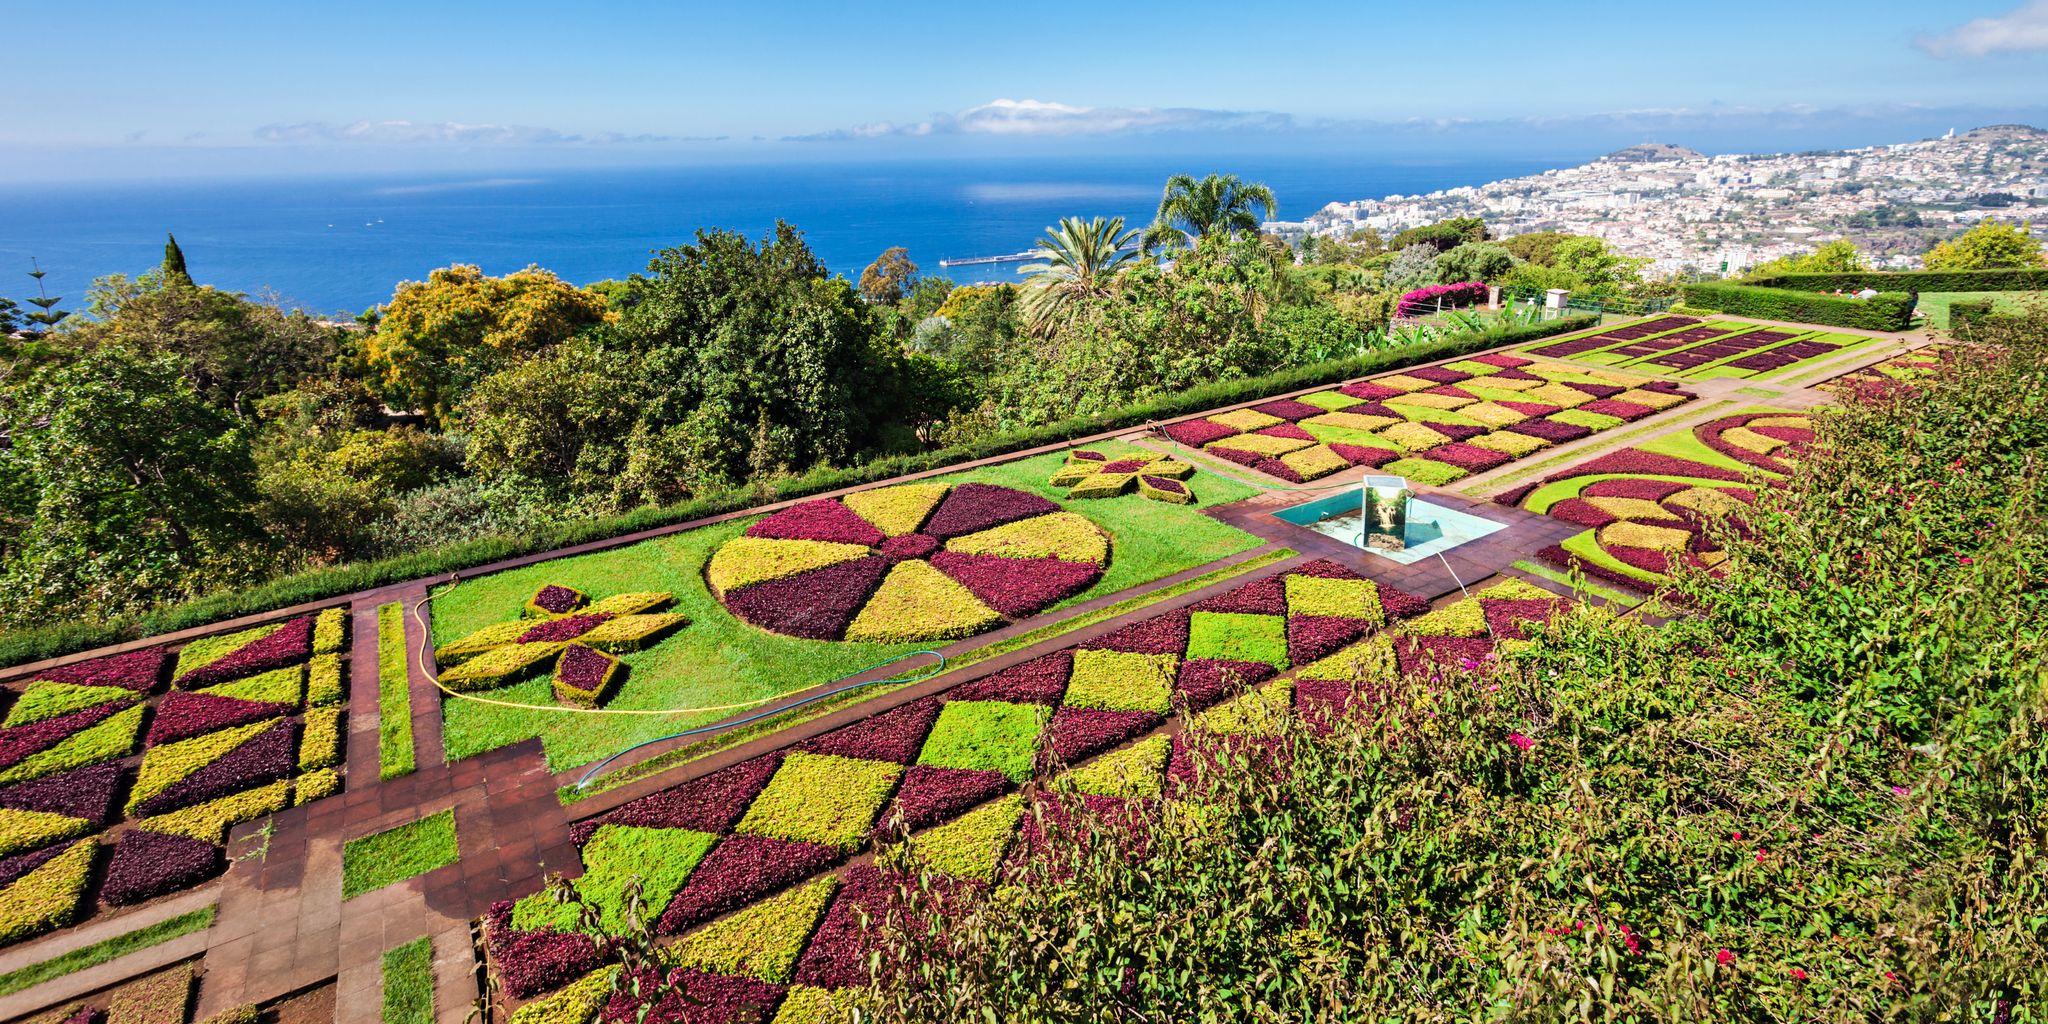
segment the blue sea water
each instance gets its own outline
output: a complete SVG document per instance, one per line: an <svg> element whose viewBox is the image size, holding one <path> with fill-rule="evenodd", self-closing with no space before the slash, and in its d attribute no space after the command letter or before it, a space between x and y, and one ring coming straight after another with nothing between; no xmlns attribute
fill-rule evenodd
<svg viewBox="0 0 2048 1024"><path fill-rule="evenodd" d="M466 176L262 180L200 183L62 185L0 188L0 294L19 299L36 287L26 275L32 256L48 273L45 285L74 309L90 279L109 272L140 273L160 260L164 231L175 231L196 279L224 288L270 295L288 304L325 313L353 312L389 299L395 283L459 261L501 274L536 262L579 284L642 270L654 250L689 240L698 228L724 227L759 237L780 217L796 225L833 270L853 277L883 249L901 244L926 273L938 272L939 259L1021 252L1061 215L1124 215L1136 226L1147 220L1168 174L1229 170L1275 189L1283 219L1299 219L1331 201L1428 191L1535 172L1553 161L1499 159L1398 162L1343 158L1260 157L1248 160L1222 155L1213 158L1041 161L1002 159L490 173ZM953 269L955 281L1015 279L1015 264Z"/></svg>

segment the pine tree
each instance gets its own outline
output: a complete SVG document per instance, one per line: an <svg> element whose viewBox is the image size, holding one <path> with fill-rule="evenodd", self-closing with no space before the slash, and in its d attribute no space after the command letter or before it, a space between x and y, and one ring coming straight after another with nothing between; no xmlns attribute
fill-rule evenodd
<svg viewBox="0 0 2048 1024"><path fill-rule="evenodd" d="M167 239L161 271L165 285L174 285L193 286L194 282L188 271L184 255L173 235L167 232Z"/></svg>
<svg viewBox="0 0 2048 1024"><path fill-rule="evenodd" d="M54 309L62 296L48 296L42 280L47 275L32 258L32 270L29 275L37 282L38 295L25 300L37 308L37 312L26 314L25 318L32 325L27 332L37 337L47 332L70 315L68 311Z"/></svg>

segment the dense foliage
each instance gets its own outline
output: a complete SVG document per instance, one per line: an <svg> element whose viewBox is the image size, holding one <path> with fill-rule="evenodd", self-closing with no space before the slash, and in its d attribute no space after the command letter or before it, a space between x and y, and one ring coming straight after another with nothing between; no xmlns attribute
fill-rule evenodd
<svg viewBox="0 0 2048 1024"><path fill-rule="evenodd" d="M1787 486L1766 492L1741 529L1719 530L1734 567L1725 577L1681 573L1677 621L1659 628L1588 611L1565 619L1475 679L1457 671L1392 681L1327 729L1289 727L1269 743L1219 747L1182 798L1153 807L1136 831L1116 820L1077 824L1081 837L986 899L919 893L887 929L907 974L882 978L883 1019L1306 1021L1397 1020L2040 1020L2048 995L2048 894L2038 858L2048 842L2048 762L2044 762L2048 492L2040 461L2048 435L2048 317L1999 320L1995 348L1962 352L1953 371L1878 390L1818 419L1820 437ZM940 897L952 900L943 916L919 913Z"/></svg>

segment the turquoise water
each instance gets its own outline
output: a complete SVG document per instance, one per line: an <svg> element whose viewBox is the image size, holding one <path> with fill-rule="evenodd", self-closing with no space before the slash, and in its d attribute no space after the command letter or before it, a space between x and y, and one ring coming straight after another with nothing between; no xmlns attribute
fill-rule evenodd
<svg viewBox="0 0 2048 1024"><path fill-rule="evenodd" d="M287 303L322 312L353 312L388 299L395 283L457 261L502 274L536 262L579 284L643 270L652 251L689 240L698 227L724 227L760 236L780 217L798 226L831 270L854 277L886 247L904 245L926 273L937 273L939 259L1021 252L1061 215L1124 215L1135 224L1149 219L1167 175L1225 170L1267 183L1278 194L1282 219L1300 219L1329 202L1481 183L1540 170L1554 161L1498 159L1399 163L1349 159L1218 154L1213 156L1070 161L1002 159L520 173L492 171L469 176L20 187L0 187L0 294L18 299L35 287L26 275L32 256L48 271L47 286L76 309L91 278L110 272L140 273L160 260L165 231L175 232L198 281L235 290L272 294ZM1016 279L1016 265L952 271L954 280Z"/></svg>
<svg viewBox="0 0 2048 1024"><path fill-rule="evenodd" d="M1275 516L1400 564L1412 564L1506 528L1504 524L1438 505L1421 498L1411 499L1403 537L1407 547L1399 552L1368 548L1363 545L1362 490L1355 488L1279 511Z"/></svg>

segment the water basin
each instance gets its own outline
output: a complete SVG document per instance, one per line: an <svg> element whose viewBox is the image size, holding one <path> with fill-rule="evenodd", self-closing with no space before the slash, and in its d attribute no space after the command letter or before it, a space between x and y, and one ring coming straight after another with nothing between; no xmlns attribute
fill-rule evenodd
<svg viewBox="0 0 2048 1024"><path fill-rule="evenodd" d="M1367 547L1364 542L1363 488L1354 488L1278 511L1275 516L1399 564L1412 564L1507 528L1504 524L1442 506L1418 497L1410 500L1404 536L1405 550L1391 551Z"/></svg>

